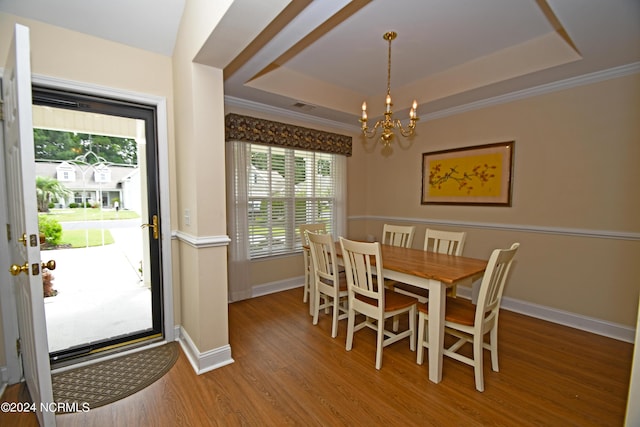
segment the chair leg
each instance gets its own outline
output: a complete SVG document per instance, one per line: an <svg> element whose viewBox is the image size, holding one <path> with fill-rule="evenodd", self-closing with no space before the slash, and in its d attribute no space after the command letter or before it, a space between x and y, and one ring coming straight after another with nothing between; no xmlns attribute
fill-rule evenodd
<svg viewBox="0 0 640 427"><path fill-rule="evenodd" d="M379 318L377 321L377 339L376 362L376 368L377 370L381 369L382 359L383 348L384 336L384 318Z"/></svg>
<svg viewBox="0 0 640 427"><path fill-rule="evenodd" d="M498 328L496 323L490 332L490 347L492 366L492 370L496 372L500 371L499 370L498 359Z"/></svg>
<svg viewBox="0 0 640 427"><path fill-rule="evenodd" d="M398 332L399 328L399 315L397 315L393 317L393 322L392 329L393 327L393 332Z"/></svg>
<svg viewBox="0 0 640 427"><path fill-rule="evenodd" d="M414 305L411 309L408 314L409 316L409 329L411 330L410 341L410 347L411 351L415 351L416 349L416 306Z"/></svg>
<svg viewBox="0 0 640 427"><path fill-rule="evenodd" d="M457 285L455 285L453 286L447 290L447 295L451 297L456 298L457 296Z"/></svg>
<svg viewBox="0 0 640 427"><path fill-rule="evenodd" d="M426 334L427 330L426 325L427 321L424 313L420 312L418 314L418 319L417 350L417 354L416 363L422 366L424 358L424 349L428 343L428 340L425 334Z"/></svg>
<svg viewBox="0 0 640 427"><path fill-rule="evenodd" d="M349 309L348 314L348 322L347 333L346 346L346 350L349 351L352 349L355 323L355 311L351 309Z"/></svg>
<svg viewBox="0 0 640 427"><path fill-rule="evenodd" d="M319 314L320 308L320 294L318 289L316 288L314 291L314 298L312 299L313 307L313 324L317 326Z"/></svg>
<svg viewBox="0 0 640 427"><path fill-rule="evenodd" d="M474 369L476 389L481 392L485 391L484 390L483 369L483 336L474 336L473 346L474 360Z"/></svg>
<svg viewBox="0 0 640 427"><path fill-rule="evenodd" d="M305 278L303 294L303 303L307 303L310 289L309 282L310 284L310 271L309 267L308 256L306 252L303 254L304 262L304 274Z"/></svg>
<svg viewBox="0 0 640 427"><path fill-rule="evenodd" d="M339 316L340 312L340 305L339 296L334 294L333 299L333 309L332 330L332 338L335 338L337 336Z"/></svg>

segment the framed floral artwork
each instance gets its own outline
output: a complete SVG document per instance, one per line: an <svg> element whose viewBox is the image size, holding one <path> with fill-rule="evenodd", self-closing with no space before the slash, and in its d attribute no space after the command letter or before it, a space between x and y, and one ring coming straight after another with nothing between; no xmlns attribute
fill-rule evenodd
<svg viewBox="0 0 640 427"><path fill-rule="evenodd" d="M514 154L514 141L505 142L423 153L422 164L422 189L421 204L479 205L492 206L511 206L513 162Z"/></svg>

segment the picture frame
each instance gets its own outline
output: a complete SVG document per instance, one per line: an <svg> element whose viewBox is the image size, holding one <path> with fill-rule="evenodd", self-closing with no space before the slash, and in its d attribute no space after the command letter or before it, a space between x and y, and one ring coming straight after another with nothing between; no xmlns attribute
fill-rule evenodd
<svg viewBox="0 0 640 427"><path fill-rule="evenodd" d="M422 185L421 204L497 206L511 206L512 200L513 162L514 157L515 141L503 142L423 153L422 158Z"/></svg>

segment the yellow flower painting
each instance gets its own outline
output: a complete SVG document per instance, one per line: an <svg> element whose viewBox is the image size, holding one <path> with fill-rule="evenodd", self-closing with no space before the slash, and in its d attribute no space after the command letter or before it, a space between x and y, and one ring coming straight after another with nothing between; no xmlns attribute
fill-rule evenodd
<svg viewBox="0 0 640 427"><path fill-rule="evenodd" d="M430 194L434 196L456 196L460 195L494 197L500 196L501 188L501 176L502 154L498 153L440 160L430 162L429 175Z"/></svg>
<svg viewBox="0 0 640 427"><path fill-rule="evenodd" d="M514 142L510 142L493 144L427 153L423 153L423 185L422 204L476 204L510 206L511 200L511 179Z"/></svg>

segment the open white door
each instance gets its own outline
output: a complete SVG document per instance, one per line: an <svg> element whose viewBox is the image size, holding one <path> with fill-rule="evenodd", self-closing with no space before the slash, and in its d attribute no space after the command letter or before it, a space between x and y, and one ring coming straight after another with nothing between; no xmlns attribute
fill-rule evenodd
<svg viewBox="0 0 640 427"><path fill-rule="evenodd" d="M55 411L45 410L52 406L53 398L45 319L36 197L32 119L32 101L29 28L16 24L10 52L5 65L3 80L6 182L7 186L9 249L14 277L13 284L16 288L17 308L20 337L20 347L25 380L41 426L55 426Z"/></svg>

